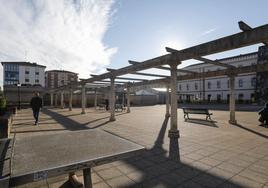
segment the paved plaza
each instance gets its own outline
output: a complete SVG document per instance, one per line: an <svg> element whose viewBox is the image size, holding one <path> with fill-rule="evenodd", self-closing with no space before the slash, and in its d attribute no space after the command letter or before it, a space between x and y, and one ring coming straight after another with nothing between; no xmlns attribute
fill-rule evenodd
<svg viewBox="0 0 268 188"><path fill-rule="evenodd" d="M180 156L177 162L171 160L167 157L169 152L169 140L168 135L169 125L169 119L165 119L165 105L155 105L157 106L139 107L131 107L131 113L119 112L116 113L116 121L112 122L109 121L110 113L102 110L96 110L91 108L86 109L86 114L81 114L81 108L74 108L72 112L67 109L48 108L42 110L39 126L34 126L31 109L21 110L15 118L12 133L16 132L16 137L29 137L34 135L51 134L62 131L73 131L91 129L101 129L146 147L146 151L136 157L99 166L93 168L92 179L94 188L107 187L225 187L259 187L268 188L268 128L259 126L257 112L247 112L243 111L235 113L239 125L232 125L228 124L229 116L229 111L212 110L212 116L213 122L204 121L205 115L195 115L189 116L195 118L185 122L183 118L183 113L181 109L178 109L178 129L180 130L179 149ZM26 185L19 187L48 187L52 188L61 187L70 187L67 175L39 182ZM82 173L78 171L77 174L82 181Z"/></svg>

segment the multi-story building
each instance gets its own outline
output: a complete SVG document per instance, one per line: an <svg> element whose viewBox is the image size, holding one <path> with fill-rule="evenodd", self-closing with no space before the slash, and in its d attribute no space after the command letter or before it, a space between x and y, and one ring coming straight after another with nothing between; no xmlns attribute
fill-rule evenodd
<svg viewBox="0 0 268 188"><path fill-rule="evenodd" d="M194 101L203 101L228 102L229 98L229 78L226 76L218 76L216 77L191 79L191 80L178 81L178 100L187 102ZM235 79L235 90L236 100L239 102L254 102L262 97L265 101L265 95L268 95L268 83L265 82L262 83L258 80L265 80L268 82L268 72L262 73L250 72L252 73L239 74ZM258 63L268 63L267 60L260 62L260 60L263 60L264 52L267 52L267 48L261 46L258 52L250 53L232 57L216 60L223 63L239 67L245 66L254 65ZM222 67L205 63L198 64L194 64L182 69L201 73L203 72L214 71L220 70L225 68ZM261 94L258 88L262 88L262 92ZM184 73L179 73L177 74L181 75Z"/></svg>
<svg viewBox="0 0 268 188"><path fill-rule="evenodd" d="M15 85L19 83L22 85L39 85L43 87L45 86L45 70L46 66L40 65L36 63L24 62L0 62L3 66L3 84L4 86L11 85Z"/></svg>
<svg viewBox="0 0 268 188"><path fill-rule="evenodd" d="M77 82L78 80L78 74L73 72L61 70L50 70L45 72L45 84L47 88L56 88L64 85L68 85L71 82Z"/></svg>

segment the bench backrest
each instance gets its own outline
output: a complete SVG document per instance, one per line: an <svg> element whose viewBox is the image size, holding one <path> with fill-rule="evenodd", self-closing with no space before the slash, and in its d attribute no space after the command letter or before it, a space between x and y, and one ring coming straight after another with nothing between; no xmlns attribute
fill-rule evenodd
<svg viewBox="0 0 268 188"><path fill-rule="evenodd" d="M204 109L190 108L183 108L184 113L195 113L199 114L197 113L204 114L208 114L209 113L208 109Z"/></svg>

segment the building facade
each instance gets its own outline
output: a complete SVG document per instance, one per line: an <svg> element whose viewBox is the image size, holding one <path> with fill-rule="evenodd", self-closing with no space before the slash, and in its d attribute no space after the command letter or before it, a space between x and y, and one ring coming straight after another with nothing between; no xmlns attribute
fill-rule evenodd
<svg viewBox="0 0 268 188"><path fill-rule="evenodd" d="M72 82L77 82L78 80L78 74L73 72L61 70L50 70L45 72L45 84L46 88L50 88L51 89L59 87L65 85L67 85Z"/></svg>
<svg viewBox="0 0 268 188"><path fill-rule="evenodd" d="M21 84L22 85L30 85L34 86L36 85L44 87L45 85L45 70L46 66L40 65L36 63L24 62L0 62L3 66L3 84L4 86Z"/></svg>
<svg viewBox="0 0 268 188"><path fill-rule="evenodd" d="M221 103L227 103L229 100L229 78L226 76L217 76L219 77L201 78L192 79L190 80L178 81L178 100L181 102L197 102L201 101ZM267 93L268 84L263 80L268 79L267 72L259 74L255 72L250 72L252 73L240 74L235 78L235 93L236 99L238 103L254 103L258 100L263 99L268 93L265 94L265 90ZM263 47L260 47L259 52L257 52L236 56L217 60L223 63L232 65L238 67L254 65L260 62L260 59L264 60L261 63L267 63L267 59L260 58L260 52ZM183 68L186 70L202 73L202 72L215 71L220 70L225 68L222 67L205 63L201 63L200 64L196 64ZM262 93L258 92L258 88L262 88ZM183 73L178 73L179 75L183 75ZM262 80L262 82L259 81Z"/></svg>

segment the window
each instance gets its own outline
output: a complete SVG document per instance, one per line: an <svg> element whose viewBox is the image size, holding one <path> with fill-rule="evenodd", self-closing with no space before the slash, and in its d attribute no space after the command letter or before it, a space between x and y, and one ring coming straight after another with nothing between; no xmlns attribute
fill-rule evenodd
<svg viewBox="0 0 268 188"><path fill-rule="evenodd" d="M25 71L25 74L29 74L29 71Z"/></svg>
<svg viewBox="0 0 268 188"><path fill-rule="evenodd" d="M199 84L195 83L195 90L198 90L198 85Z"/></svg>
<svg viewBox="0 0 268 188"><path fill-rule="evenodd" d="M35 75L39 75L39 72L35 72Z"/></svg>
<svg viewBox="0 0 268 188"><path fill-rule="evenodd" d="M39 79L37 79L36 78L35 83L39 83Z"/></svg>
<svg viewBox="0 0 268 188"><path fill-rule="evenodd" d="M209 89L211 89L211 82L208 82L207 87Z"/></svg>
<svg viewBox="0 0 268 188"><path fill-rule="evenodd" d="M25 78L25 82L29 82L29 79Z"/></svg>
<svg viewBox="0 0 268 188"><path fill-rule="evenodd" d="M221 95L219 94L217 94L217 102L221 102Z"/></svg>
<svg viewBox="0 0 268 188"><path fill-rule="evenodd" d="M256 85L256 77L252 77L254 78L251 78L251 86L255 87Z"/></svg>
<svg viewBox="0 0 268 188"><path fill-rule="evenodd" d="M181 83L179 86L179 90L181 90Z"/></svg>
<svg viewBox="0 0 268 188"><path fill-rule="evenodd" d="M217 87L218 89L221 88L221 81L219 79L217 82Z"/></svg>
<svg viewBox="0 0 268 188"><path fill-rule="evenodd" d="M189 90L189 84L186 85L187 90Z"/></svg>
<svg viewBox="0 0 268 188"><path fill-rule="evenodd" d="M243 80L241 79L239 79L239 87L242 88L243 86Z"/></svg>
<svg viewBox="0 0 268 188"><path fill-rule="evenodd" d="M211 95L209 95L211 94L207 95L207 99L209 103L211 100Z"/></svg>
<svg viewBox="0 0 268 188"><path fill-rule="evenodd" d="M243 103L244 98L244 94L242 93L241 92L238 96L238 101L239 103Z"/></svg>
<svg viewBox="0 0 268 188"><path fill-rule="evenodd" d="M230 80L227 80L227 88L231 87L230 86Z"/></svg>

